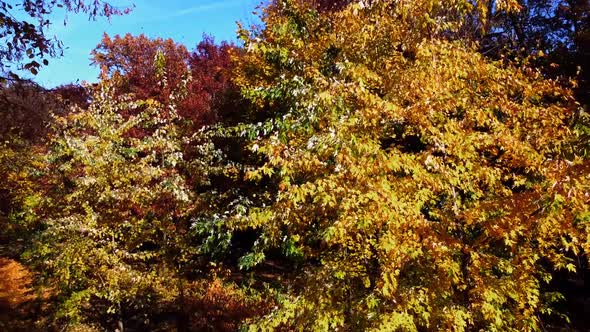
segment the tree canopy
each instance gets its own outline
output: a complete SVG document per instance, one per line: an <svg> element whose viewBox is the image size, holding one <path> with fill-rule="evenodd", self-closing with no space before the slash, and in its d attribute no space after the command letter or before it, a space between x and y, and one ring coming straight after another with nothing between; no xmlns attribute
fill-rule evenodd
<svg viewBox="0 0 590 332"><path fill-rule="evenodd" d="M265 30L240 33L249 52L241 59L237 74L241 89L266 116L266 120L251 127L258 134L250 147L265 157L265 165L248 173L251 179L268 179L279 185L268 205L254 210L241 226L258 229L260 236L252 250L252 266L262 261L269 250L281 247L287 255L299 257L298 272L277 309L259 321L257 327L320 330L340 328L356 330L539 330L539 314L548 312L553 296L542 291L542 285L549 282L551 269L575 269L570 256L587 250L587 163L580 159L566 160L565 153L574 139L567 125L578 110L570 90L546 78L537 70L486 59L469 40L448 40L447 36L464 28L466 14L484 16L486 7L459 1L417 1L393 4L385 1L352 4L339 12L321 16L309 5L296 1L275 1L264 14ZM516 4L505 3L504 11L516 10Z"/></svg>
<svg viewBox="0 0 590 332"><path fill-rule="evenodd" d="M571 281L588 272L590 241L590 125L584 88L588 1L473 1L469 0L355 1L272 0L262 7L260 26L238 29L239 44L219 43L207 36L192 51L177 42L141 35L105 36L91 56L101 70L100 82L88 87L64 86L46 95L29 86L4 85L5 107L10 110L0 144L0 191L1 255L19 261L29 272L39 305L30 329L157 331L247 330L252 331L540 331L553 328L586 329L587 324L568 303L588 298L574 292L585 288ZM25 120L32 109L48 110L37 117L48 127L28 127ZM14 244L5 251L3 242Z"/></svg>

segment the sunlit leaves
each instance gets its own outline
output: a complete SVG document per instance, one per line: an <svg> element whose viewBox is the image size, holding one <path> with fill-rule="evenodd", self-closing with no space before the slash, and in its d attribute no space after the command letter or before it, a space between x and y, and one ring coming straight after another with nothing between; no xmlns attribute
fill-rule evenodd
<svg viewBox="0 0 590 332"><path fill-rule="evenodd" d="M115 97L111 86L106 82L99 86L88 109L78 109L70 114L55 120L58 128L46 156L47 164L44 169L54 186L47 188L46 197L38 207L39 219L45 226L39 237L39 244L27 256L34 263L43 267L48 281L65 299L59 312L70 321L84 318L80 313L90 302L104 300L108 305L106 314L119 314L125 305L146 306L152 302L145 295L153 293L165 300L177 297L176 280L179 267L169 253L182 251L188 227L186 218L193 206L193 195L178 170L184 162L175 124L176 116L172 107L163 112L161 104L153 100L139 101L125 101L123 97ZM122 116L122 110L139 109L138 115ZM140 138L133 134L138 127L143 132Z"/></svg>
<svg viewBox="0 0 590 332"><path fill-rule="evenodd" d="M276 1L266 10L264 31L242 32L247 53L241 58L237 81L267 122L249 126L252 150L264 156L267 163L248 173L249 179L275 181L278 185L273 204L253 211L245 224L261 232L261 250L284 247L284 241L293 237L304 239L298 245L303 254L302 277L291 281L301 285L286 292L298 300L283 302L283 307L260 321L258 326L311 327L305 322L318 320L317 329L331 329L319 323L328 316L345 328L468 330L478 326L493 330L538 329L538 312L543 305L537 276L542 258L551 261L554 269L568 268L566 253L576 254L586 240L585 230L575 228L571 216L581 212L578 203L558 199L553 182L565 179L551 168L567 162L561 158L573 138L568 126L576 107L570 92L534 70L488 61L467 43L445 40L444 36L460 28L466 15L485 8L461 1L352 4L341 10L318 15L308 2ZM498 10L518 10L517 2L498 3ZM587 192L586 186L580 183L569 194ZM380 299L371 306L360 300L368 296ZM257 264L258 250L243 258ZM330 291L313 292L319 282Z"/></svg>

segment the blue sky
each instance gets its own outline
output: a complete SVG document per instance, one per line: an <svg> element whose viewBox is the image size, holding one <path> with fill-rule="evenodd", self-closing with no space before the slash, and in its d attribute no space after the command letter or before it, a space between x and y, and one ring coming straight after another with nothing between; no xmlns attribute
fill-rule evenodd
<svg viewBox="0 0 590 332"><path fill-rule="evenodd" d="M50 59L49 66L42 68L34 80L46 87L54 87L61 84L82 81L95 82L98 75L98 69L90 64L90 52L100 41L104 32L112 35L130 33L137 35L142 33L150 37L171 38L192 50L202 38L203 34L213 35L217 42L224 40L236 41L236 22L240 20L245 26L259 22L253 13L262 0L110 0L111 4L122 5L135 4L133 11L128 15L111 18L110 22L102 17L90 22L84 14L68 14L67 25L63 26L64 12L58 12L52 18L53 24L47 35L54 35L64 43L64 54L62 58Z"/></svg>

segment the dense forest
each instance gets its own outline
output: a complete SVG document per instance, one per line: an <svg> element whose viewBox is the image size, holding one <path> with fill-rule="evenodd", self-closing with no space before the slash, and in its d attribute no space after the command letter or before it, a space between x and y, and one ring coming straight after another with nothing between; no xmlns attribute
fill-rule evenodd
<svg viewBox="0 0 590 332"><path fill-rule="evenodd" d="M130 11L98 0L0 0L0 331L553 331L590 329L590 119L590 0L270 0L260 5L258 26L237 25L237 43L204 38L193 50L172 40L135 35L104 35L90 56L100 71L99 83L65 85L50 89L18 76L25 70L35 75L61 54L64 44L44 34L55 8L101 20Z"/></svg>

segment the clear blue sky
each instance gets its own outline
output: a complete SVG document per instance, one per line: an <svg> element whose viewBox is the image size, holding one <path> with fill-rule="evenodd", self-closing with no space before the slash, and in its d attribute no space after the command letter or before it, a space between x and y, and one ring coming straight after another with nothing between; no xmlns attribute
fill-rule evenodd
<svg viewBox="0 0 590 332"><path fill-rule="evenodd" d="M110 3L118 5L135 4L133 11L128 15L111 18L110 22L102 17L90 22L84 14L68 14L67 25L63 26L64 13L60 12L53 15L53 24L47 35L54 35L64 43L64 57L49 60L51 64L41 70L34 80L46 87L53 87L62 84L80 81L95 82L98 75L98 69L90 64L90 52L100 41L104 32L112 35L130 33L135 35L144 34L150 37L170 38L185 45L191 50L202 38L203 34L212 35L218 43L223 40L236 41L236 22L240 21L247 26L259 22L253 13L262 0L111 0Z"/></svg>

